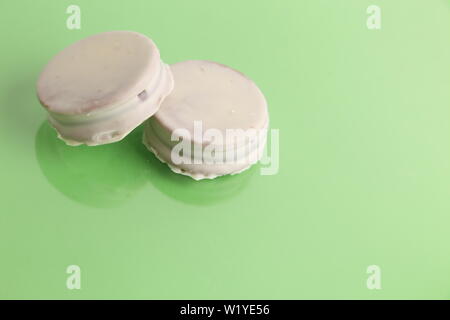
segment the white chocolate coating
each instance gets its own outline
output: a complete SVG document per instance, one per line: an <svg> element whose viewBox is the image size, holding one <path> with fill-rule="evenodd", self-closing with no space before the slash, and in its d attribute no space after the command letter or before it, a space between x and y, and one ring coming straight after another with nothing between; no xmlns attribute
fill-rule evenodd
<svg viewBox="0 0 450 320"><path fill-rule="evenodd" d="M171 69L175 82L175 89L164 101L156 114L147 120L144 131L143 142L161 161L167 163L174 172L187 175L197 180L242 172L260 159L265 145L269 119L266 100L257 86L249 79L239 72L220 64L208 61L200 61L196 60L182 62L172 65ZM224 140L218 142L201 140L194 134L194 121L201 121L203 132L212 129L216 129L225 137L228 129L254 129L259 132L257 141L246 143L237 159L242 161L224 161L220 163L212 163L209 158L202 158L202 163L174 163L172 156L172 150L179 141L171 141L171 134L178 129L183 128L190 132L190 142L194 148L199 145L203 151L209 145L221 146L224 154L232 150L236 151L237 145ZM197 158L193 152L184 156L191 159Z"/></svg>
<svg viewBox="0 0 450 320"><path fill-rule="evenodd" d="M173 79L169 68L161 61L158 49L150 39L139 33L127 31L114 31L94 35L76 42L59 53L49 62L40 75L37 85L37 91L39 100L49 113L49 121L57 131L60 138L70 145L77 145L81 144L96 145L114 142L120 140L141 123L157 111L162 101L173 90Z"/></svg>

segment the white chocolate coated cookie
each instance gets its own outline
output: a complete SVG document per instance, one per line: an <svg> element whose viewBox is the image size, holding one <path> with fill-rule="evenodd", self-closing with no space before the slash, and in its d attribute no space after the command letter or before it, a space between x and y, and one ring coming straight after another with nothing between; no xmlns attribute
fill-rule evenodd
<svg viewBox="0 0 450 320"><path fill-rule="evenodd" d="M46 65L37 82L37 92L40 103L48 110L50 124L57 130L60 138L70 145L77 145L81 144L96 145L118 141L157 111L162 101L173 90L173 79L169 67L161 61L159 51L151 39L139 33L128 31L113 31L94 35L79 41L61 51Z"/></svg>
<svg viewBox="0 0 450 320"><path fill-rule="evenodd" d="M174 172L187 175L197 180L242 172L260 159L265 145L269 119L266 100L262 93L254 82L239 72L226 66L214 62L197 60L192 60L173 64L171 68L175 83L174 91L165 99L157 113L146 121L144 131L143 142L161 161L166 162Z"/></svg>

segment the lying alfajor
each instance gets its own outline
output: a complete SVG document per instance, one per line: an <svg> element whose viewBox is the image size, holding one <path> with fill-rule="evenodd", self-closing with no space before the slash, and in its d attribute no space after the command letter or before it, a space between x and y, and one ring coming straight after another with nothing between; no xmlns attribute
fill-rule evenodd
<svg viewBox="0 0 450 320"><path fill-rule="evenodd" d="M155 113L163 100L173 89L173 79L169 67L161 61L159 51L151 39L139 33L128 31L113 31L94 35L79 41L66 48L53 57L41 73L37 83L37 93L39 101L47 110L50 123L56 130L60 138L70 145L98 145L119 141L140 124Z"/></svg>
<svg viewBox="0 0 450 320"><path fill-rule="evenodd" d="M197 180L242 172L260 159L265 145L269 120L266 99L255 83L241 73L224 65L209 61L191 60L170 65L175 83L175 87L171 94L164 100L159 110L145 122L143 141L147 148L170 167L174 172L187 175Z"/></svg>

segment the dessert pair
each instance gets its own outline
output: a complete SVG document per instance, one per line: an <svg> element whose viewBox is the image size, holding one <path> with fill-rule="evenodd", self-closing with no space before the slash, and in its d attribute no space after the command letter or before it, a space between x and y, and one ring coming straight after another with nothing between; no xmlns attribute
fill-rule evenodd
<svg viewBox="0 0 450 320"><path fill-rule="evenodd" d="M260 159L264 148L268 124L268 114L266 100L256 85L241 73L223 65L214 62L194 60L177 63L170 67L162 62L158 49L151 39L139 33L127 31L113 31L90 36L71 45L56 55L46 66L38 79L37 92L40 103L47 109L50 123L56 130L60 139L73 146L83 144L92 146L119 141L145 120L143 142L161 161L166 162L173 171L190 176L195 179L212 178L223 175L238 173L248 168Z"/></svg>

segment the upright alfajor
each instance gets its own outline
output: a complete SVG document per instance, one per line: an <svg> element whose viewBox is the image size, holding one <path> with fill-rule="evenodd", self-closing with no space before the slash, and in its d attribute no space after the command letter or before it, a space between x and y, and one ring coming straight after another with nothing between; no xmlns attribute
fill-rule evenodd
<svg viewBox="0 0 450 320"><path fill-rule="evenodd" d="M37 84L37 93L40 103L46 108L51 125L56 129L59 137L69 145L85 144L90 146L111 143L120 140L140 124L155 113L166 96L172 91L174 84L169 67L161 61L159 50L151 39L139 33L128 31L113 31L94 35L74 43L57 54L45 67L39 77Z"/></svg>
<svg viewBox="0 0 450 320"><path fill-rule="evenodd" d="M224 65L209 61L191 60L170 65L176 86L173 91L164 101L156 114L147 120L144 127L143 143L162 161L166 163L174 172L186 175L198 180L207 178L211 179L223 175L240 173L258 161L261 157L266 141L269 120L267 104L264 96L254 82L239 72Z"/></svg>

